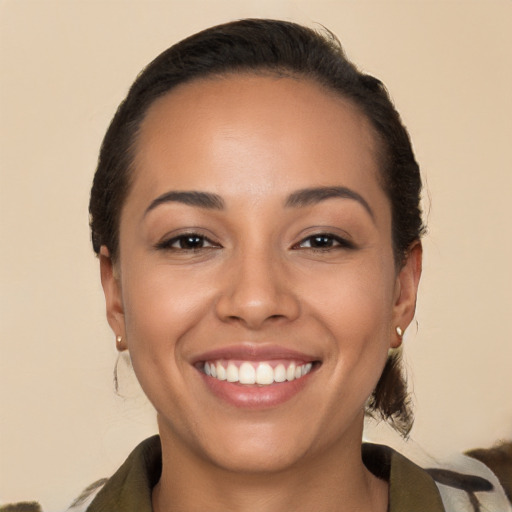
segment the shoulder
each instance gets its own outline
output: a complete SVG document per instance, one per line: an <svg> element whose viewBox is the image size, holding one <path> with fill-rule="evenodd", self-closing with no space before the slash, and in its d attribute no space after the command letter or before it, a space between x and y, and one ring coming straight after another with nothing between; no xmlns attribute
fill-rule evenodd
<svg viewBox="0 0 512 512"><path fill-rule="evenodd" d="M471 512L483 510L491 512L512 512L511 488L512 484L512 442L504 442L491 449L483 449L473 450L465 454L457 454L441 460L430 457L417 457L414 463L404 457L395 457L395 485L398 483L399 490L403 485L404 480L410 479L412 474L417 472L411 465L416 466L434 482L440 495L445 512Z"/></svg>
<svg viewBox="0 0 512 512"><path fill-rule="evenodd" d="M140 443L116 472L109 478L98 481L87 488L73 503L67 512L100 512L114 510L121 510L125 512L152 512L152 490L160 478L161 470L161 446L159 436L153 436Z"/></svg>
<svg viewBox="0 0 512 512"><path fill-rule="evenodd" d="M368 469L377 476L389 482L389 512L400 512L414 510L427 510L431 512L476 512L483 510L490 512L512 512L512 503L510 491L512 484L512 442L502 443L491 449L472 450L466 454L456 454L441 460L428 455L414 442L402 444L399 452L385 445L367 443L363 445L363 459Z"/></svg>
<svg viewBox="0 0 512 512"><path fill-rule="evenodd" d="M103 512L115 510L126 512L152 512L151 499L152 489L160 477L161 469L161 449L159 436L153 436L140 443L132 452L127 459L115 473L109 478L103 478L91 484L75 499L66 512ZM36 502L23 502L25 503L0 504L0 512L42 512L41 506Z"/></svg>

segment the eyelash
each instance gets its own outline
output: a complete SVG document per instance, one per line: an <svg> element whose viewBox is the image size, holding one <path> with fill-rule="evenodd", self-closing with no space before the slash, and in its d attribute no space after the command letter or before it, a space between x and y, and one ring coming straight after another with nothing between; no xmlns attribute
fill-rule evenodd
<svg viewBox="0 0 512 512"><path fill-rule="evenodd" d="M156 244L156 248L162 250L185 251L196 252L216 248L221 248L220 244L215 243L206 236L193 232L189 233L184 233L178 236L168 239ZM305 238L291 247L295 250L306 249L316 252L326 252L338 249L354 249L355 247L353 243L339 236L328 233L316 233ZM199 247L173 246L176 244L182 244L190 241L195 238L195 243L199 244ZM311 243L318 243L327 245L314 247ZM305 242L309 242L309 246L304 246ZM204 245L206 242L208 245Z"/></svg>

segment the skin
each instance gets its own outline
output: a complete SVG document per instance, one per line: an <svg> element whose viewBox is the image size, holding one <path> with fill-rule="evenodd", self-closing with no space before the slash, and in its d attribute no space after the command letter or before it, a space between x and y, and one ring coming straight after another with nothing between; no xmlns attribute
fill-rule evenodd
<svg viewBox="0 0 512 512"><path fill-rule="evenodd" d="M124 337L119 349L128 349L139 381L157 411L163 451L163 473L153 495L154 510L302 511L387 510L387 484L373 476L363 465L360 454L365 402L379 380L389 348L401 344L394 328L406 328L413 318L421 264L421 245L414 244L402 269L395 268L391 238L390 203L379 182L376 142L368 120L349 102L309 81L266 76L234 75L224 78L200 80L176 88L150 106L137 142L134 182L121 213L119 255L114 268L106 247L101 249L100 264L109 322L115 334ZM212 393L192 363L203 352L236 344L251 347L275 345L313 355L319 363L300 392L278 406L253 409L234 406ZM316 187L345 187L362 197L371 212L356 198L335 197L299 206L286 206L287 198L296 191ZM155 200L170 191L201 191L219 195L225 206L221 209L195 206L167 200L148 209ZM199 249L182 248L184 233L195 233L207 239ZM329 234L324 248L311 248L312 235Z"/></svg>

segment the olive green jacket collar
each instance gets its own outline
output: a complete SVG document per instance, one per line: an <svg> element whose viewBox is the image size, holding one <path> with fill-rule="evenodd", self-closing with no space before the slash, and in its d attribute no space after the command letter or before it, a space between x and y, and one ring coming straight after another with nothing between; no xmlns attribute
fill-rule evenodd
<svg viewBox="0 0 512 512"><path fill-rule="evenodd" d="M153 436L143 442L134 450L126 461L98 493L88 508L86 512L152 512L152 503L151 499L152 489L157 483L161 473L161 449L159 436ZM428 473L389 447L372 444L363 444L363 459L368 468L377 476L390 482L389 512L444 512L440 495L436 485Z"/></svg>

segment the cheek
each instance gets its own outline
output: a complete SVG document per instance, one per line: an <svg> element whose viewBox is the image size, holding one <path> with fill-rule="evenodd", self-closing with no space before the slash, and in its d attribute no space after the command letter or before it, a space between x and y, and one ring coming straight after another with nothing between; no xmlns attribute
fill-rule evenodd
<svg viewBox="0 0 512 512"><path fill-rule="evenodd" d="M193 329L199 318L205 316L210 299L208 295L210 288L202 283L208 283L207 275L199 281L188 273L168 268L164 265L158 265L151 268L138 268L134 266L126 273L130 277L123 282L123 295L128 345L133 359L140 357L152 359L156 364L161 363L161 352L165 349L168 358L177 348L183 335Z"/></svg>
<svg viewBox="0 0 512 512"><path fill-rule="evenodd" d="M125 315L125 324L128 347L134 371L142 388L156 410L168 417L170 410L175 411L174 418L179 423L190 406L190 397L187 392L187 379L190 375L191 368L188 364L186 355L195 347L189 342L195 333L197 338L200 321L207 313L206 305L210 300L207 295L209 286L199 286L198 280L160 264L151 268L134 265L126 268L125 275L130 276L123 282L123 292Z"/></svg>
<svg viewBox="0 0 512 512"><path fill-rule="evenodd" d="M387 261L374 258L353 266L349 269L339 268L330 275L326 274L319 282L318 275L313 286L309 285L309 291L302 295L309 296L316 312L329 322L338 333L353 336L368 334L380 329L386 329L392 318L393 310L394 284L394 269Z"/></svg>
<svg viewBox="0 0 512 512"><path fill-rule="evenodd" d="M332 343L332 350L329 364L332 368L334 378L339 384L343 400L357 400L362 405L374 388L386 361L392 331L394 295L394 265L385 261L376 259L372 262L366 262L357 268L353 267L350 272L344 272L341 268L333 278L323 280L319 285L310 289L310 305L313 316L328 329Z"/></svg>

